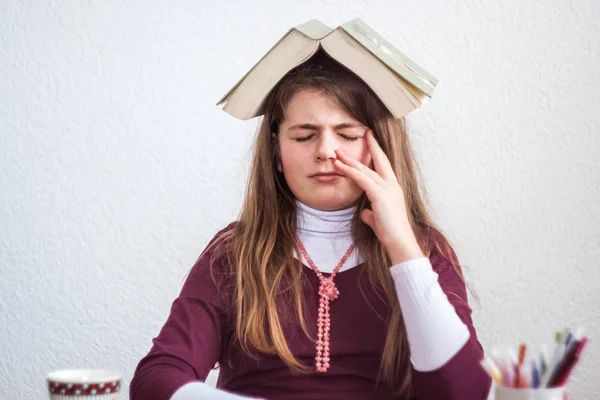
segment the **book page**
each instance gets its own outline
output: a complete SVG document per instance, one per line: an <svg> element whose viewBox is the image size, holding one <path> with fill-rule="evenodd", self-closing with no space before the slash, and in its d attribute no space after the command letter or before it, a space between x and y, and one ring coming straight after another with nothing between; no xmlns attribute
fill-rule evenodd
<svg viewBox="0 0 600 400"><path fill-rule="evenodd" d="M387 65L411 83L430 97L432 96L438 80L410 59L361 20L358 18L341 25L340 28L344 30L351 36Z"/></svg>

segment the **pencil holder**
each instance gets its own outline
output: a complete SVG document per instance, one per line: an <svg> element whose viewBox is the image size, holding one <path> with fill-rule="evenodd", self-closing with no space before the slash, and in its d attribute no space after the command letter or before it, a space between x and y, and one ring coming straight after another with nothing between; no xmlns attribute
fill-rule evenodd
<svg viewBox="0 0 600 400"><path fill-rule="evenodd" d="M495 400L564 400L565 392L565 387L551 388L529 389L519 389L495 386Z"/></svg>

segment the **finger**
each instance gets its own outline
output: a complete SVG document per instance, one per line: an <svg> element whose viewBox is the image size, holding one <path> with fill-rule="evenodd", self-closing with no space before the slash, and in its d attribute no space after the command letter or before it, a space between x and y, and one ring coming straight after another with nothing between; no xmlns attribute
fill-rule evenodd
<svg viewBox="0 0 600 400"><path fill-rule="evenodd" d="M363 222L370 226L372 228L373 228L374 220L374 213L373 211L368 209L364 209L361 214L361 218Z"/></svg>
<svg viewBox="0 0 600 400"><path fill-rule="evenodd" d="M396 180L397 179L394 171L388 158L385 153L378 144L373 131L369 129L366 134L367 138L367 143L371 154L373 159L375 170L378 174L386 180L392 179Z"/></svg>
<svg viewBox="0 0 600 400"><path fill-rule="evenodd" d="M370 200L372 198L371 194L374 193L378 186L378 184L370 177L366 176L364 172L353 167L343 163L340 159L336 159L334 162L335 167L339 169L343 174L353 180L360 187L365 191Z"/></svg>
<svg viewBox="0 0 600 400"><path fill-rule="evenodd" d="M346 155L342 150L338 149L336 152L340 161L347 165L360 171L368 177L375 181L378 184L383 184L384 180L378 173L367 166L356 160Z"/></svg>

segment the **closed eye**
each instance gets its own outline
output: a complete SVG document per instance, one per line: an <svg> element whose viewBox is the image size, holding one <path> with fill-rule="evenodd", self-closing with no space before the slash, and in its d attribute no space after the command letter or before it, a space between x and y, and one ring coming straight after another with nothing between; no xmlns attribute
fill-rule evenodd
<svg viewBox="0 0 600 400"><path fill-rule="evenodd" d="M305 142L307 141L315 135L309 135L309 136L301 138L296 138L295 141L298 142Z"/></svg>
<svg viewBox="0 0 600 400"><path fill-rule="evenodd" d="M314 135L315 134L300 138L296 138L295 141L298 142L305 142L311 139ZM355 141L359 139L361 137L354 137L341 134L340 135L347 141Z"/></svg>

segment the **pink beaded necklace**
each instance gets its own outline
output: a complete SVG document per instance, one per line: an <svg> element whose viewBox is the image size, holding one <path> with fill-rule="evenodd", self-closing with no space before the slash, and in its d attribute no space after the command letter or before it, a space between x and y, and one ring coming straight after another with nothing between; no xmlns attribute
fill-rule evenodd
<svg viewBox="0 0 600 400"><path fill-rule="evenodd" d="M316 355L315 359L317 372L326 372L330 365L330 323L329 302L335 300L339 295L339 291L334 282L334 278L339 270L347 260L356 246L354 243L350 246L329 277L325 277L316 267L300 240L296 238L298 245L303 256L316 274L320 282L319 288L320 302L318 314L318 338L316 348Z"/></svg>

